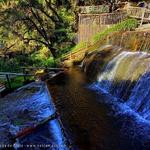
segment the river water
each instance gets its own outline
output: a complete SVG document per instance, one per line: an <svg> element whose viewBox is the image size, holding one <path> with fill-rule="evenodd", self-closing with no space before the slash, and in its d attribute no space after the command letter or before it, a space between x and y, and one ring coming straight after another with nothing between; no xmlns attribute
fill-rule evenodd
<svg viewBox="0 0 150 150"><path fill-rule="evenodd" d="M89 81L84 73L78 68L71 68L66 74L66 76L62 82L58 84L49 84L49 88L55 105L61 115L60 117L64 126L65 130L67 134L70 139L72 145L72 149L93 150L133 150L150 149L150 125L148 121L146 121L139 117L131 110L125 105L116 98L100 89L97 84L94 84Z"/></svg>

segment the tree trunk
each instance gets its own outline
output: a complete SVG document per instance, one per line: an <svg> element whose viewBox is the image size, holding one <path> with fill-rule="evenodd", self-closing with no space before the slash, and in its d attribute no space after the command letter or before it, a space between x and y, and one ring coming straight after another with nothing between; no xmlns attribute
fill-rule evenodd
<svg viewBox="0 0 150 150"><path fill-rule="evenodd" d="M57 57L56 50L55 48L51 47L49 47L49 51L50 50L52 55L54 59Z"/></svg>

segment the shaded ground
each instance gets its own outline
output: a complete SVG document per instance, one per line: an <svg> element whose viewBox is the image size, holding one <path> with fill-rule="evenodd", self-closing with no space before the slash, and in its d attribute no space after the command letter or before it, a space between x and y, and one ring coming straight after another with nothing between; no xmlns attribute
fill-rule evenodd
<svg viewBox="0 0 150 150"><path fill-rule="evenodd" d="M128 135L128 133L123 133L129 130L122 129L123 122L126 122L126 125L130 124L130 118L128 118L121 116L118 121L113 117L109 113L111 112L110 107L106 106L106 104L101 103L97 102L101 99L106 99L105 95L101 94L97 94L93 91L87 88L88 82L89 83L84 74L78 69L70 69L66 74L66 79L61 83L57 84L53 84L49 83L49 89L54 102L61 116L61 119L67 133L71 137L72 149L91 150L135 150L148 149L148 147L144 148L139 140L135 138L131 139ZM129 133L132 136L134 134L132 130L130 130ZM146 143L147 145L150 143Z"/></svg>

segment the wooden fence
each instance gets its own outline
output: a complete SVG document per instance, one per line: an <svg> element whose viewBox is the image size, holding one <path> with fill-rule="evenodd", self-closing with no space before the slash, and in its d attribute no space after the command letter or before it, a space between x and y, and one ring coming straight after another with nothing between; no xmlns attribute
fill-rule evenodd
<svg viewBox="0 0 150 150"><path fill-rule="evenodd" d="M146 8L136 7L129 7L127 10L128 17L129 16L135 18L140 19L144 21L150 21L150 10Z"/></svg>
<svg viewBox="0 0 150 150"><path fill-rule="evenodd" d="M140 27L143 23L144 22L150 22L150 10L146 8L136 7L129 7L127 10L128 17L129 16L133 18L140 19L141 20Z"/></svg>
<svg viewBox="0 0 150 150"><path fill-rule="evenodd" d="M120 22L126 18L127 18L127 13L123 11L121 12L110 13L98 14L79 14L79 23L78 38L78 42L86 42L90 43L91 38L97 33L109 27L110 25L115 24Z"/></svg>
<svg viewBox="0 0 150 150"><path fill-rule="evenodd" d="M32 72L30 71L35 71L41 69L46 70L50 72L55 72L64 71L64 68L55 68L41 67L20 67L23 69L23 73L25 73L29 71Z"/></svg>
<svg viewBox="0 0 150 150"><path fill-rule="evenodd" d="M92 14L97 13L108 13L109 11L109 5L99 5L95 6L93 5L91 6L80 6L79 11L80 13L85 14L94 13Z"/></svg>
<svg viewBox="0 0 150 150"><path fill-rule="evenodd" d="M120 22L129 16L129 17L136 18L141 20L141 26L143 22L149 22L150 20L150 10L146 8L136 7L129 7L125 10L124 10L117 12L112 13L94 14L79 14L79 25L78 30L78 42L86 42L90 43L92 37L97 33L109 27L110 25L115 24Z"/></svg>

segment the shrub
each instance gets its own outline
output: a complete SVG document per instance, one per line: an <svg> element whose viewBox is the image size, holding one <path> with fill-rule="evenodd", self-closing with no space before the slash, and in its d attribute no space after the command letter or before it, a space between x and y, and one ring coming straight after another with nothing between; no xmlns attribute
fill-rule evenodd
<svg viewBox="0 0 150 150"><path fill-rule="evenodd" d="M19 65L17 60L15 59L10 59L8 60L7 58L7 62L5 59L5 61L2 59L0 59L0 72L18 72L19 68Z"/></svg>

